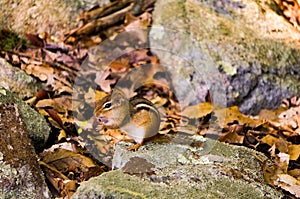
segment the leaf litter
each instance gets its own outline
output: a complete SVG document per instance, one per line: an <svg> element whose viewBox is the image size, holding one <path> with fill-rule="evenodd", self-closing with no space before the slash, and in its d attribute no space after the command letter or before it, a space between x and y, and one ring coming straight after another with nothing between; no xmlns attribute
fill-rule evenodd
<svg viewBox="0 0 300 199"><path fill-rule="evenodd" d="M181 132L190 134L207 136L207 130L212 127L221 130L216 135L219 141L248 147L264 153L272 160L274 164L268 165L262 162L262 166L266 182L271 185L282 189L296 197L300 197L300 170L299 166L300 146L300 98L296 97L284 99L282 105L275 110L263 110L256 116L243 115L236 106L225 108L216 107L210 100L196 104L191 104L185 107L181 107L173 92L168 75L163 69L159 62L159 58L147 48L142 47L147 43L147 32L135 30L146 28L151 25L151 13L154 1L127 1L114 1L103 7L97 6L87 11L83 12L79 19L82 24L77 28L71 31L60 41L54 39L47 33L38 35L26 34L28 43L22 41L20 45L13 49L1 48L0 55L13 65L20 68L28 74L33 76L42 82L46 83L46 88L30 98L23 99L29 104L46 117L52 127L52 133L48 141L47 148L39 154L41 167L46 177L56 192L56 196L69 197L73 194L80 183L111 169L111 162L114 150L114 144L120 141L130 139L119 130L109 129L97 129L97 122L94 117L93 110L99 100L111 93L116 86L120 86L129 97L138 96L146 98L154 103L158 108L162 116L162 121L159 133L166 136L171 133ZM299 22L292 19L298 19L298 11L291 14L283 12L297 28ZM116 58L99 66L98 60L120 53ZM90 66L82 69L82 65L89 53ZM128 38L134 38L138 40L136 49L131 49L132 43ZM92 47L106 40L103 49L97 47L93 53ZM276 1L284 11L289 7L282 1ZM117 41L118 46L111 45L108 41ZM127 165L127 170L134 173L131 167ZM76 79L76 84L84 86L73 87ZM121 36L127 33L127 37Z"/></svg>

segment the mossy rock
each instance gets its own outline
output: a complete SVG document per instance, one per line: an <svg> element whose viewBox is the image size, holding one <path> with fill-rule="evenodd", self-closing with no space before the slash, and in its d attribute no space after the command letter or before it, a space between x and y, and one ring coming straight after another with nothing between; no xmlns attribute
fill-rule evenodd
<svg viewBox="0 0 300 199"><path fill-rule="evenodd" d="M283 99L300 94L300 67L299 63L300 49L299 41L300 35L294 27L277 12L275 2L271 0L258 1L254 0L229 1L220 3L214 0L203 1L197 0L158 0L153 15L153 26L150 32L150 48L158 55L161 63L171 75L171 79L178 98L183 102L189 101L192 103L205 100L203 94L209 87L213 102L226 106L238 105L242 112L250 114L256 114L263 108L271 109L277 107Z"/></svg>
<svg viewBox="0 0 300 199"><path fill-rule="evenodd" d="M200 141L191 136L177 134L172 137L171 142L149 142L144 145L135 152L126 150L129 143L121 142L116 146L113 163L116 170L105 173L100 176L91 179L80 186L72 198L138 198L201 198L259 198L263 199L268 198L281 198L283 194L265 183L263 176L261 164L256 157L258 157L263 160L268 160L263 154L244 147L233 146L209 139L204 139Z"/></svg>
<svg viewBox="0 0 300 199"><path fill-rule="evenodd" d="M50 128L44 117L37 112L24 102L20 99L14 94L0 86L0 104L11 103L15 103L17 104L20 111L20 113L23 119L26 126L26 130L29 132L29 136L31 139L36 150L39 150L43 148L49 136L50 132Z"/></svg>

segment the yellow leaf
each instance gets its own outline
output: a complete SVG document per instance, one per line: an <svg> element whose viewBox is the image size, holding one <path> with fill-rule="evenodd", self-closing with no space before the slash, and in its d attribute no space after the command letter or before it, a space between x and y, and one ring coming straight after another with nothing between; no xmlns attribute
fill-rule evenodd
<svg viewBox="0 0 300 199"><path fill-rule="evenodd" d="M102 91L96 90L95 93L95 102L99 101L100 100L106 96L108 94Z"/></svg>
<svg viewBox="0 0 300 199"><path fill-rule="evenodd" d="M279 113L277 111L273 110L262 109L259 113L258 115L260 119L270 120L273 121L277 121L278 119L278 117Z"/></svg>
<svg viewBox="0 0 300 199"><path fill-rule="evenodd" d="M261 141L269 145L269 146L273 146L277 141L279 139L271 135L267 135L261 139Z"/></svg>
<svg viewBox="0 0 300 199"><path fill-rule="evenodd" d="M59 133L60 132L57 139L58 139L58 141L62 140L62 139L67 137L67 134L66 133L63 129L60 129Z"/></svg>
<svg viewBox="0 0 300 199"><path fill-rule="evenodd" d="M252 127L256 127L262 124L264 122L261 120L255 120L248 116L246 116L240 112L237 106L233 106L228 108L215 110L215 116L216 116L218 120L217 121L221 127L225 127L228 123L231 123L235 121L239 123L238 124L244 125L246 124Z"/></svg>
<svg viewBox="0 0 300 199"><path fill-rule="evenodd" d="M50 165L55 165L56 168L60 170L61 169L63 168L64 169L68 168L70 165L74 165L77 164L82 167L88 167L88 168L96 166L92 159L90 159L90 158L75 152L59 148L50 153L47 153L42 159L42 161Z"/></svg>
<svg viewBox="0 0 300 199"><path fill-rule="evenodd" d="M201 118L211 113L213 109L213 105L210 103L206 102L195 105L186 107L185 107L183 111L180 113L184 116L191 118Z"/></svg>
<svg viewBox="0 0 300 199"><path fill-rule="evenodd" d="M297 160L299 158L300 152L300 145L289 145L288 148L289 150L290 160Z"/></svg>

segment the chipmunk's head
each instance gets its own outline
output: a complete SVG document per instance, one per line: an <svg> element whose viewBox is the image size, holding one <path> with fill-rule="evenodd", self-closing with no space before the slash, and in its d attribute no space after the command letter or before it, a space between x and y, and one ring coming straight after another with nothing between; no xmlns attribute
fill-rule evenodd
<svg viewBox="0 0 300 199"><path fill-rule="evenodd" d="M125 119L128 117L130 117L129 112L130 107L129 106L129 102L127 98L120 93L116 92L112 94L107 96L102 99L97 103L96 102L95 115L96 117L100 123L101 124L107 127L112 128L118 128L123 124Z"/></svg>

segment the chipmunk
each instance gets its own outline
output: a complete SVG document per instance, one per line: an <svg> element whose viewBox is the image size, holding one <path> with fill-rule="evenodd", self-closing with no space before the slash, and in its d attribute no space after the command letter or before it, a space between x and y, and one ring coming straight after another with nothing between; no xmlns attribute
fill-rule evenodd
<svg viewBox="0 0 300 199"><path fill-rule="evenodd" d="M144 139L155 136L158 132L160 125L160 114L156 107L148 100L143 98L135 97L128 100L120 91L116 91L100 100L97 104L94 112L96 117L100 124L107 128L114 129L118 128L122 130L131 138L137 143L133 146L127 149L129 150L135 150L139 148L143 143Z"/></svg>

